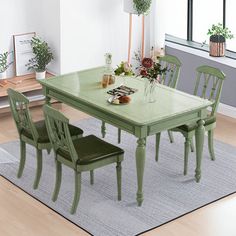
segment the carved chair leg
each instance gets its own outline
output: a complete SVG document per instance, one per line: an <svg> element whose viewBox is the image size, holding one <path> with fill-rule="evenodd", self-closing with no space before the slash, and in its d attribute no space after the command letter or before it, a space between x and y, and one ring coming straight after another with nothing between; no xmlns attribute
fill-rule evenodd
<svg viewBox="0 0 236 236"><path fill-rule="evenodd" d="M121 162L118 161L117 164L116 168L117 178L117 183L118 197L118 201L122 200L121 199L121 187L122 173L122 169Z"/></svg>
<svg viewBox="0 0 236 236"><path fill-rule="evenodd" d="M76 171L74 171L75 179L75 187L74 198L72 206L70 212L71 214L75 214L78 204L80 198L81 186L81 173Z"/></svg>
<svg viewBox="0 0 236 236"><path fill-rule="evenodd" d="M185 145L184 160L184 175L187 175L188 165L188 158L190 146L191 140L188 138L187 137L185 141Z"/></svg>
<svg viewBox="0 0 236 236"><path fill-rule="evenodd" d="M37 156L36 154L37 160L37 167L36 174L33 187L35 189L39 188L38 187L39 182L41 177L42 169L42 150L38 149L37 150Z"/></svg>
<svg viewBox="0 0 236 236"><path fill-rule="evenodd" d="M122 129L118 128L118 144L122 143L121 142L121 130Z"/></svg>
<svg viewBox="0 0 236 236"><path fill-rule="evenodd" d="M213 141L214 143L213 134L214 134L213 130L209 130L211 131L208 131L208 147L211 158L211 160L213 160L214 162L215 158L214 148L214 144Z"/></svg>
<svg viewBox="0 0 236 236"><path fill-rule="evenodd" d="M157 133L159 134L156 134L156 154L155 159L157 163L159 159L159 151L160 141L161 133Z"/></svg>
<svg viewBox="0 0 236 236"><path fill-rule="evenodd" d="M171 143L175 142L174 141L173 132L169 130L168 129L168 134L170 142Z"/></svg>
<svg viewBox="0 0 236 236"><path fill-rule="evenodd" d="M194 152L195 150L193 139L192 137L191 142L191 147L190 145L191 149L191 152Z"/></svg>
<svg viewBox="0 0 236 236"><path fill-rule="evenodd" d="M49 155L51 151L51 148L47 149L47 154Z"/></svg>
<svg viewBox="0 0 236 236"><path fill-rule="evenodd" d="M105 123L103 120L102 123L101 130L102 138L105 138L106 132L106 128Z"/></svg>
<svg viewBox="0 0 236 236"><path fill-rule="evenodd" d="M90 173L90 184L93 185L94 183L94 170L91 170Z"/></svg>
<svg viewBox="0 0 236 236"><path fill-rule="evenodd" d="M52 198L52 201L55 202L57 200L60 189L61 184L62 172L62 164L58 161L54 162L56 163L56 178L54 190Z"/></svg>
<svg viewBox="0 0 236 236"><path fill-rule="evenodd" d="M26 154L26 146L25 141L24 143L21 139L20 142L20 162L18 171L17 176L19 178L21 178L24 168L25 164Z"/></svg>

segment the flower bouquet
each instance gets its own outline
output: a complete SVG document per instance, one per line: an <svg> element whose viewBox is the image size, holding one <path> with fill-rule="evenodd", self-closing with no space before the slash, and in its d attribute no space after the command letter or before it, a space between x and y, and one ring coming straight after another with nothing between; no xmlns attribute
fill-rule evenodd
<svg viewBox="0 0 236 236"><path fill-rule="evenodd" d="M145 93L145 99L149 102L154 102L156 101L155 96L155 88L157 83L161 83L161 75L164 75L167 71L168 70L165 66L164 69L159 63L154 61L150 58L146 57L141 60L141 64L140 65L137 69L139 69L139 74L137 75L143 77L141 78L146 78Z"/></svg>

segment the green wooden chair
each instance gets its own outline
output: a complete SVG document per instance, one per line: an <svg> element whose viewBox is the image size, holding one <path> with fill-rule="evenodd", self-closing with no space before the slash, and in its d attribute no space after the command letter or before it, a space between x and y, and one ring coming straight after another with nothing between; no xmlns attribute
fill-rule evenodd
<svg viewBox="0 0 236 236"><path fill-rule="evenodd" d="M217 110L220 100L222 90L223 82L225 79L225 75L223 72L216 68L205 65L196 68L197 76L194 91L194 95L202 98L207 99L213 102L212 106L207 118L205 120L205 129L208 133L208 147L210 155L212 160L215 160L214 148L213 141L213 137L214 129L216 126L216 114ZM189 123L191 124L186 124L176 128L172 129L172 131L181 132L185 138L184 164L184 175L188 174L187 173L188 163L188 157L190 148L192 145L192 152L193 150L193 145L192 140L195 134L195 131L197 127L197 123ZM160 140L160 132L157 136L157 150L156 159L158 162L158 152Z"/></svg>
<svg viewBox="0 0 236 236"><path fill-rule="evenodd" d="M164 56L159 58L159 62L162 66L164 68L165 66L168 70L166 74L161 76L161 78L160 83L170 87L172 88L176 88L178 83L179 78L180 70L182 64L179 59L175 56L171 55L166 55ZM103 122L102 125L102 136L105 137L105 122ZM121 141L121 129L118 129L118 143L122 142ZM172 131L168 131L170 142L173 142L173 136L171 132Z"/></svg>
<svg viewBox="0 0 236 236"><path fill-rule="evenodd" d="M18 131L20 142L20 163L17 175L18 179L22 176L25 164L26 154L26 143L35 147L36 148L37 168L36 174L33 186L34 189L37 189L39 184L40 179L42 170L42 150L46 149L49 153L51 149L51 145L46 128L45 121L43 120L37 122L33 122L30 114L29 107L29 100L22 94L12 89L7 90L8 93L11 111ZM77 137L81 137L84 132L80 129L71 125L70 126L70 131L74 138Z"/></svg>
<svg viewBox="0 0 236 236"><path fill-rule="evenodd" d="M63 114L45 104L44 109L46 124L53 149L54 149L56 166L56 180L55 187L52 199L53 201L57 200L60 188L61 182L62 168L62 164L66 165L74 170L75 184L74 200L70 211L72 215L75 213L77 208L80 196L81 184L81 172L90 171L90 183L93 184L94 180L93 170L97 168L105 166L113 163L117 163L116 169L117 173L118 200L121 200L121 162L123 161L123 157L124 151L119 148L100 139L93 135L91 135L74 140L72 140L69 130L68 124L68 120Z"/></svg>

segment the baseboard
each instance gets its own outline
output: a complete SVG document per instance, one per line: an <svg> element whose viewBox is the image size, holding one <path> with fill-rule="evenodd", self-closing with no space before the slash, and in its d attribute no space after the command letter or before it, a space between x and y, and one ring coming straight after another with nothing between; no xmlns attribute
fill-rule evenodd
<svg viewBox="0 0 236 236"><path fill-rule="evenodd" d="M236 107L235 107L221 103L220 102L218 109L218 113L222 114L226 116L233 117L231 118L236 118Z"/></svg>

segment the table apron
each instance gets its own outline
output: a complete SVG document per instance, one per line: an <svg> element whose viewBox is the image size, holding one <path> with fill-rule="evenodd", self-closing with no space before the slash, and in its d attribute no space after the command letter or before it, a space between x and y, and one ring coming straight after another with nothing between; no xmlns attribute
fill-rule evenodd
<svg viewBox="0 0 236 236"><path fill-rule="evenodd" d="M196 112L190 111L189 113L185 113L177 116L149 124L141 125L133 124L123 119L96 107L89 104L83 101L75 100L71 97L63 95L52 89L44 87L44 95L49 98L54 98L66 104L86 113L96 118L128 132L129 133L134 135L139 138L144 138L148 136L153 135L162 131L177 127L184 124L193 122L197 122L198 120L206 118L207 114L206 108L195 111Z"/></svg>
<svg viewBox="0 0 236 236"><path fill-rule="evenodd" d="M74 99L69 97L58 93L52 90L47 88L47 94L45 94L47 97L54 98L68 105L86 113L96 118L112 125L128 132L129 133L136 135L136 133L137 133L141 132L142 128L143 127L138 127L133 124L130 123L125 120L120 119L122 118L117 117L110 113L106 113L104 110L97 108L99 107L92 106L85 102L81 101L73 100Z"/></svg>
<svg viewBox="0 0 236 236"><path fill-rule="evenodd" d="M148 126L148 136L151 135L173 128L175 128L182 125L199 121L201 119L203 119L207 117L207 110L206 108L193 112L192 110L191 112L182 114L178 116L176 116L170 119L163 120L161 121Z"/></svg>

